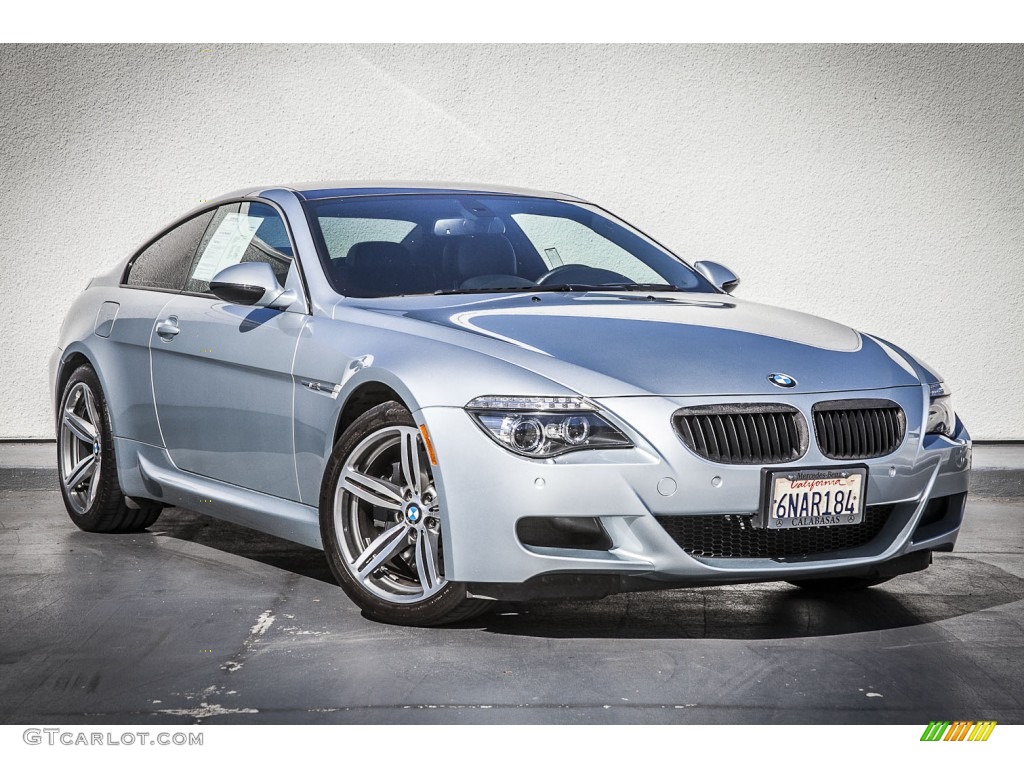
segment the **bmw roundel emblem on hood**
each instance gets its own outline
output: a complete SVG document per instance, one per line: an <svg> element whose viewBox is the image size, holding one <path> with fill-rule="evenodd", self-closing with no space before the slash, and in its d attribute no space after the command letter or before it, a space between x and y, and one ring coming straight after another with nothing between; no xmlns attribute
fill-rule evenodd
<svg viewBox="0 0 1024 768"><path fill-rule="evenodd" d="M797 383L793 377L783 373L772 373L767 377L770 382L778 387L787 388L793 388Z"/></svg>

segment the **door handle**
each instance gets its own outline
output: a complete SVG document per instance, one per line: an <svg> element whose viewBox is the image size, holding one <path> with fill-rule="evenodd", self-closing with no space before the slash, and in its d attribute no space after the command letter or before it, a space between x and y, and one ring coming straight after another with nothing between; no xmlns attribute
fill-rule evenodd
<svg viewBox="0 0 1024 768"><path fill-rule="evenodd" d="M180 331L177 322L177 317L172 316L165 320L157 323L155 330L157 334L165 341L171 341Z"/></svg>

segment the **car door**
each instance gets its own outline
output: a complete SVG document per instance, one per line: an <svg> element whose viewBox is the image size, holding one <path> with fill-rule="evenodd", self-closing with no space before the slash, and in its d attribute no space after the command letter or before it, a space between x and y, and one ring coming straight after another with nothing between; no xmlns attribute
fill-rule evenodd
<svg viewBox="0 0 1024 768"><path fill-rule="evenodd" d="M209 293L209 280L224 267L246 261L269 262L281 283L302 293L286 224L277 209L265 203L243 202L219 207L195 254L182 294L173 298L161 311L150 342L154 400L162 438L171 459L178 468L231 484L293 500L298 500L292 422L294 389L291 372L296 343L307 318L302 300L290 311L243 306L224 302Z"/></svg>
<svg viewBox="0 0 1024 768"><path fill-rule="evenodd" d="M116 300L104 302L97 316L96 333L112 342L110 347L97 347L98 352L105 355L99 367L107 373L108 386L116 389L108 399L116 436L154 445L162 445L154 407L150 365L150 345L155 323L163 308L181 290L198 246L214 215L211 209L179 223L142 248L130 261L121 284Z"/></svg>

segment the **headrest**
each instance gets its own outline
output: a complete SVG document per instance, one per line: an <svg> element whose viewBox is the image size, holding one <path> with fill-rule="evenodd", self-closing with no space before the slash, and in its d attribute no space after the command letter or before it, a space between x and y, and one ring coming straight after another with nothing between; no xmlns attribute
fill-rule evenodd
<svg viewBox="0 0 1024 768"><path fill-rule="evenodd" d="M385 241L365 241L352 246L347 253L344 270L341 274L346 293L354 296L373 297L423 292L431 289L427 276L402 244Z"/></svg>
<svg viewBox="0 0 1024 768"><path fill-rule="evenodd" d="M399 243L384 241L365 241L352 245L347 254L346 262L350 270L378 269L411 264L412 260L406 248Z"/></svg>
<svg viewBox="0 0 1024 768"><path fill-rule="evenodd" d="M505 275L516 275L516 255L511 244L505 237L499 235L463 236L453 240L452 245L455 249L455 268L461 280L476 276L496 274Z"/></svg>

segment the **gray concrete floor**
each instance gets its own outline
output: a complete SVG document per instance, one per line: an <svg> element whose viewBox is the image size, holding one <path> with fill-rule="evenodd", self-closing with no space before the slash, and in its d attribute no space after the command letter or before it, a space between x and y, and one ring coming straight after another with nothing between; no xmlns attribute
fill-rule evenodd
<svg viewBox="0 0 1024 768"><path fill-rule="evenodd" d="M598 602L509 606L466 625L426 630L388 626L366 621L331 580L321 553L182 510L168 510L147 534L99 535L82 533L69 522L57 491L0 491L0 723L883 723L924 724L933 719L989 719L1024 724L1024 500L971 500L957 552L938 556L932 568L860 594L820 598L779 583L615 596Z"/></svg>

